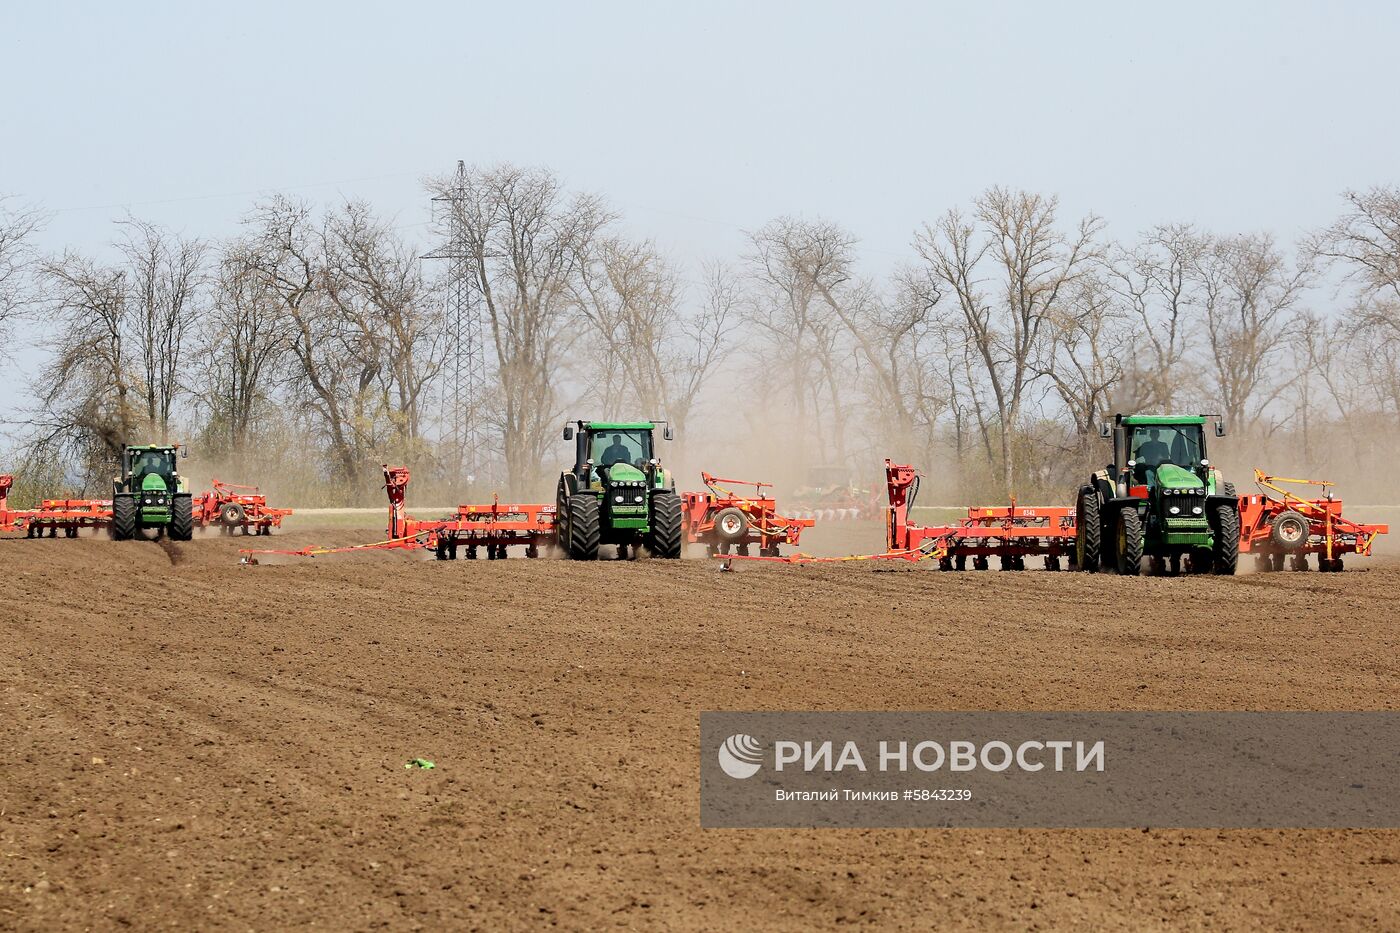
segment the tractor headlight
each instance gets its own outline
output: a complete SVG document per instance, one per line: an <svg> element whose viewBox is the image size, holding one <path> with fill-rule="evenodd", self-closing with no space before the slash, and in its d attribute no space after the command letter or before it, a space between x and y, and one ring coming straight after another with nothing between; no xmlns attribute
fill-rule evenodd
<svg viewBox="0 0 1400 933"><path fill-rule="evenodd" d="M1193 508L1193 514L1200 515L1203 511L1202 507L1197 506Z"/></svg>
<svg viewBox="0 0 1400 933"><path fill-rule="evenodd" d="M620 504L624 502L624 497L621 495L615 495L615 502Z"/></svg>
<svg viewBox="0 0 1400 933"><path fill-rule="evenodd" d="M152 504L152 499L149 497L145 497L143 500L143 504L148 505Z"/></svg>
<svg viewBox="0 0 1400 933"><path fill-rule="evenodd" d="M635 497L635 502L639 504L645 502L645 498L642 494Z"/></svg>
<svg viewBox="0 0 1400 933"><path fill-rule="evenodd" d="M1180 513L1180 508L1176 506L1169 507L1169 514L1176 515Z"/></svg>

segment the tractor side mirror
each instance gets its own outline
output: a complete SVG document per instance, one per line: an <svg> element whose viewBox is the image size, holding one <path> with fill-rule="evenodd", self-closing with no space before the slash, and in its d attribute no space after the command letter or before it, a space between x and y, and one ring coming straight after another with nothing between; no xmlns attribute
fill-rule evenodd
<svg viewBox="0 0 1400 933"><path fill-rule="evenodd" d="M1100 423L1099 433L1101 438L1109 438L1111 435L1111 426L1106 423Z"/></svg>
<svg viewBox="0 0 1400 933"><path fill-rule="evenodd" d="M573 440L574 436L574 428L571 426L565 426L563 430L563 439L566 441Z"/></svg>
<svg viewBox="0 0 1400 933"><path fill-rule="evenodd" d="M1222 437L1226 436L1226 429L1223 420L1215 421L1215 430L1214 432L1216 437Z"/></svg>
<svg viewBox="0 0 1400 933"><path fill-rule="evenodd" d="M663 440L670 441L674 440L674 431L669 425L663 428Z"/></svg>
<svg viewBox="0 0 1400 933"><path fill-rule="evenodd" d="M182 459L188 459L188 447L185 445L180 445L180 455Z"/></svg>

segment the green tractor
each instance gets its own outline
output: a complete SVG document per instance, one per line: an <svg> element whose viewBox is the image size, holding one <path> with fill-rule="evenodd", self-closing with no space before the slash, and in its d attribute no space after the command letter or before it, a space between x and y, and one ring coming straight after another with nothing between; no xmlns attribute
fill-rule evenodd
<svg viewBox="0 0 1400 933"><path fill-rule="evenodd" d="M1181 573L1184 559L1189 572L1231 575L1236 571L1239 549L1239 503L1233 484L1224 482L1218 469L1212 467L1206 453L1205 424L1213 419L1215 437L1226 435L1219 415L1161 416L1116 414L1112 424L1103 424L1100 435L1113 438L1114 463L1094 474L1080 490L1077 503L1076 557L1079 569L1091 572L1110 565L1123 575L1138 575L1145 556L1153 573Z"/></svg>
<svg viewBox="0 0 1400 933"><path fill-rule="evenodd" d="M557 494L557 524L560 544L572 560L596 560L600 545L617 545L619 558L626 558L629 550L644 544L654 557L679 559L682 545L682 511L673 476L662 467L654 452L653 435L658 422L599 422L579 421L564 428L563 439L577 441L573 469L561 474ZM672 428L664 427L663 438L673 440Z"/></svg>
<svg viewBox="0 0 1400 933"><path fill-rule="evenodd" d="M187 454L184 448L170 445L125 445L122 450L120 475L114 478L111 534L117 540L128 540L139 536L142 529L152 528L176 541L189 541L193 535L193 501L187 484L177 471L177 453Z"/></svg>

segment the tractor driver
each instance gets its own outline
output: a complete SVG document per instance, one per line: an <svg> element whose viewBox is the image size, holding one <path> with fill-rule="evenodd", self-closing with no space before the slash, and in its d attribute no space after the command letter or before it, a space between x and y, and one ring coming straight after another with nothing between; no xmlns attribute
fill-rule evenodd
<svg viewBox="0 0 1400 933"><path fill-rule="evenodd" d="M147 451L141 455L132 471L133 475L144 477L149 474L158 474L162 473L163 458L157 451Z"/></svg>
<svg viewBox="0 0 1400 933"><path fill-rule="evenodd" d="M602 466L609 467L619 462L627 463L631 461L631 450L624 442L622 434L613 434L610 446L605 449L602 455Z"/></svg>
<svg viewBox="0 0 1400 933"><path fill-rule="evenodd" d="M1168 446L1161 438L1161 433L1160 429L1152 428L1149 433L1149 439L1140 445L1136 454L1136 459L1139 464L1151 467L1155 467L1171 460L1171 455Z"/></svg>

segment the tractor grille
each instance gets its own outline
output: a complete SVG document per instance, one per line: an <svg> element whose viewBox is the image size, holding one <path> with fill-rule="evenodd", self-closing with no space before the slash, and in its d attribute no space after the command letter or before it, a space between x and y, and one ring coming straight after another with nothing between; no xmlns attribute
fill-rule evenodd
<svg viewBox="0 0 1400 933"><path fill-rule="evenodd" d="M1168 529L1182 531L1208 528L1208 520L1206 515L1204 490L1183 489L1181 490L1164 490L1162 500L1163 517Z"/></svg>

